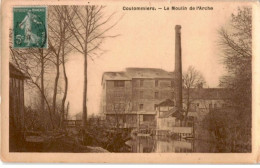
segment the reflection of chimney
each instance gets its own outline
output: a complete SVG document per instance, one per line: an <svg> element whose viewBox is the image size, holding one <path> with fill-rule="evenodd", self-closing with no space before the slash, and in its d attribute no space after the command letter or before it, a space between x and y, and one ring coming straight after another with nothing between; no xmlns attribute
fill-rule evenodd
<svg viewBox="0 0 260 168"><path fill-rule="evenodd" d="M181 27L180 25L176 25L175 28L175 67L176 85L175 90L176 96L175 94L176 100L176 105L179 112L183 111L182 110L182 65L181 48Z"/></svg>

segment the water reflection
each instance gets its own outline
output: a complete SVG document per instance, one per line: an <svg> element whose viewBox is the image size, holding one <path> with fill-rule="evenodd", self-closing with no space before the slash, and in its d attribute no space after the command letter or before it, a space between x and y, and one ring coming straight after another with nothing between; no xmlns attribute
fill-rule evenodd
<svg viewBox="0 0 260 168"><path fill-rule="evenodd" d="M152 153L150 152L157 153L169 153L173 152L178 153L187 153L194 152L194 145L193 141L184 140L178 139L180 140L175 140L171 138L167 137L157 136L151 137L153 136L148 136L144 137L140 136L135 136L137 137L133 137L133 139L125 143L130 146L130 151L134 153Z"/></svg>

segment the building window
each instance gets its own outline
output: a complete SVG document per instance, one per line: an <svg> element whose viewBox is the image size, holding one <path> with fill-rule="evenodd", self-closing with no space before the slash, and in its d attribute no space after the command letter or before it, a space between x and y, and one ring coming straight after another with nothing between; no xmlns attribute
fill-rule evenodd
<svg viewBox="0 0 260 168"><path fill-rule="evenodd" d="M199 107L199 103L197 103L197 107Z"/></svg>
<svg viewBox="0 0 260 168"><path fill-rule="evenodd" d="M210 102L209 107L211 110L212 108L212 104Z"/></svg>
<svg viewBox="0 0 260 168"><path fill-rule="evenodd" d="M171 83L171 87L174 87L174 81L172 79Z"/></svg>
<svg viewBox="0 0 260 168"><path fill-rule="evenodd" d="M141 80L140 81L140 87L143 87L143 82L145 81Z"/></svg>
<svg viewBox="0 0 260 168"><path fill-rule="evenodd" d="M140 91L140 99L144 98L143 97L143 91Z"/></svg>
<svg viewBox="0 0 260 168"><path fill-rule="evenodd" d="M113 93L114 98L121 98L121 92L119 91L114 91L114 95Z"/></svg>
<svg viewBox="0 0 260 168"><path fill-rule="evenodd" d="M143 104L139 104L139 110L143 110L144 106Z"/></svg>
<svg viewBox="0 0 260 168"><path fill-rule="evenodd" d="M154 109L155 111L158 105L156 104L154 104Z"/></svg>
<svg viewBox="0 0 260 168"><path fill-rule="evenodd" d="M143 115L143 121L154 121L155 117L154 115Z"/></svg>
<svg viewBox="0 0 260 168"><path fill-rule="evenodd" d="M120 108L120 103L116 103L111 105L113 110L118 111Z"/></svg>
<svg viewBox="0 0 260 168"><path fill-rule="evenodd" d="M125 103L120 103L120 110L124 111L125 109L125 105L126 107Z"/></svg>
<svg viewBox="0 0 260 168"><path fill-rule="evenodd" d="M171 99L174 99L174 92L171 92Z"/></svg>
<svg viewBox="0 0 260 168"><path fill-rule="evenodd" d="M114 81L114 86L117 87L124 87L125 85L125 81Z"/></svg>
<svg viewBox="0 0 260 168"><path fill-rule="evenodd" d="M154 98L157 99L159 98L159 92L155 92Z"/></svg>
<svg viewBox="0 0 260 168"><path fill-rule="evenodd" d="M215 102L214 107L215 108L217 108L217 104Z"/></svg>
<svg viewBox="0 0 260 168"><path fill-rule="evenodd" d="M16 84L16 88L19 88L19 79L15 79Z"/></svg>
<svg viewBox="0 0 260 168"><path fill-rule="evenodd" d="M155 80L155 87L158 87L158 80Z"/></svg>

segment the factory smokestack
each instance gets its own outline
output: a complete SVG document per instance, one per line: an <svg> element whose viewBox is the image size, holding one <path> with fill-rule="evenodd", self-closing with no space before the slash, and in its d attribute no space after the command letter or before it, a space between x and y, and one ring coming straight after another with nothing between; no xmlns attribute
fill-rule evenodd
<svg viewBox="0 0 260 168"><path fill-rule="evenodd" d="M176 25L175 28L175 76L176 82L175 89L176 105L179 112L183 111L182 110L182 64L181 47L181 27L180 25Z"/></svg>

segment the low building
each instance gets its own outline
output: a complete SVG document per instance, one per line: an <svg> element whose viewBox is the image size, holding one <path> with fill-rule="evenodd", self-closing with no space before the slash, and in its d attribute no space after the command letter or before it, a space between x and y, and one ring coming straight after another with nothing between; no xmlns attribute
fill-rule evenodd
<svg viewBox="0 0 260 168"><path fill-rule="evenodd" d="M174 127L176 126L180 126L180 121L182 118L182 116L177 111L177 109L175 105L174 107L174 103L172 100L168 99L167 99L159 104L158 105L156 109L157 109L156 124L157 122L156 126L157 130L166 130L164 131L170 130Z"/></svg>
<svg viewBox="0 0 260 168"><path fill-rule="evenodd" d="M174 133L178 133L180 131L183 133L191 133L193 130L190 128L183 128L185 127L192 127L195 121L200 122L204 117L207 114L212 110L224 108L230 105L230 101L229 101L231 97L230 90L221 88L192 88L188 90L186 89L183 90L183 112L181 116L177 111L174 101L167 99L159 104L157 107L157 124L156 128L159 130L159 134L165 134L170 132ZM186 112L187 112L187 120L181 123L180 121L183 119ZM182 128L177 128L181 126Z"/></svg>
<svg viewBox="0 0 260 168"><path fill-rule="evenodd" d="M9 148L10 152L16 152L21 148L24 138L24 80L29 77L25 75L11 63L9 63L9 141Z"/></svg>
<svg viewBox="0 0 260 168"><path fill-rule="evenodd" d="M207 114L212 110L217 109L219 109L227 107L231 105L230 98L231 100L231 90L223 88L190 88L189 90L185 89L184 88L183 95L183 105L184 111L187 110L188 103L189 105L189 111L188 115L196 118L200 121Z"/></svg>
<svg viewBox="0 0 260 168"><path fill-rule="evenodd" d="M192 129L193 123L193 117L189 116L187 122L183 122L184 116L183 114L179 112L176 106L174 106L174 102L168 99L159 104L157 107L157 115L156 119L157 121L156 130L156 134L159 135L178 134L182 136L192 136L193 132L193 127Z"/></svg>

